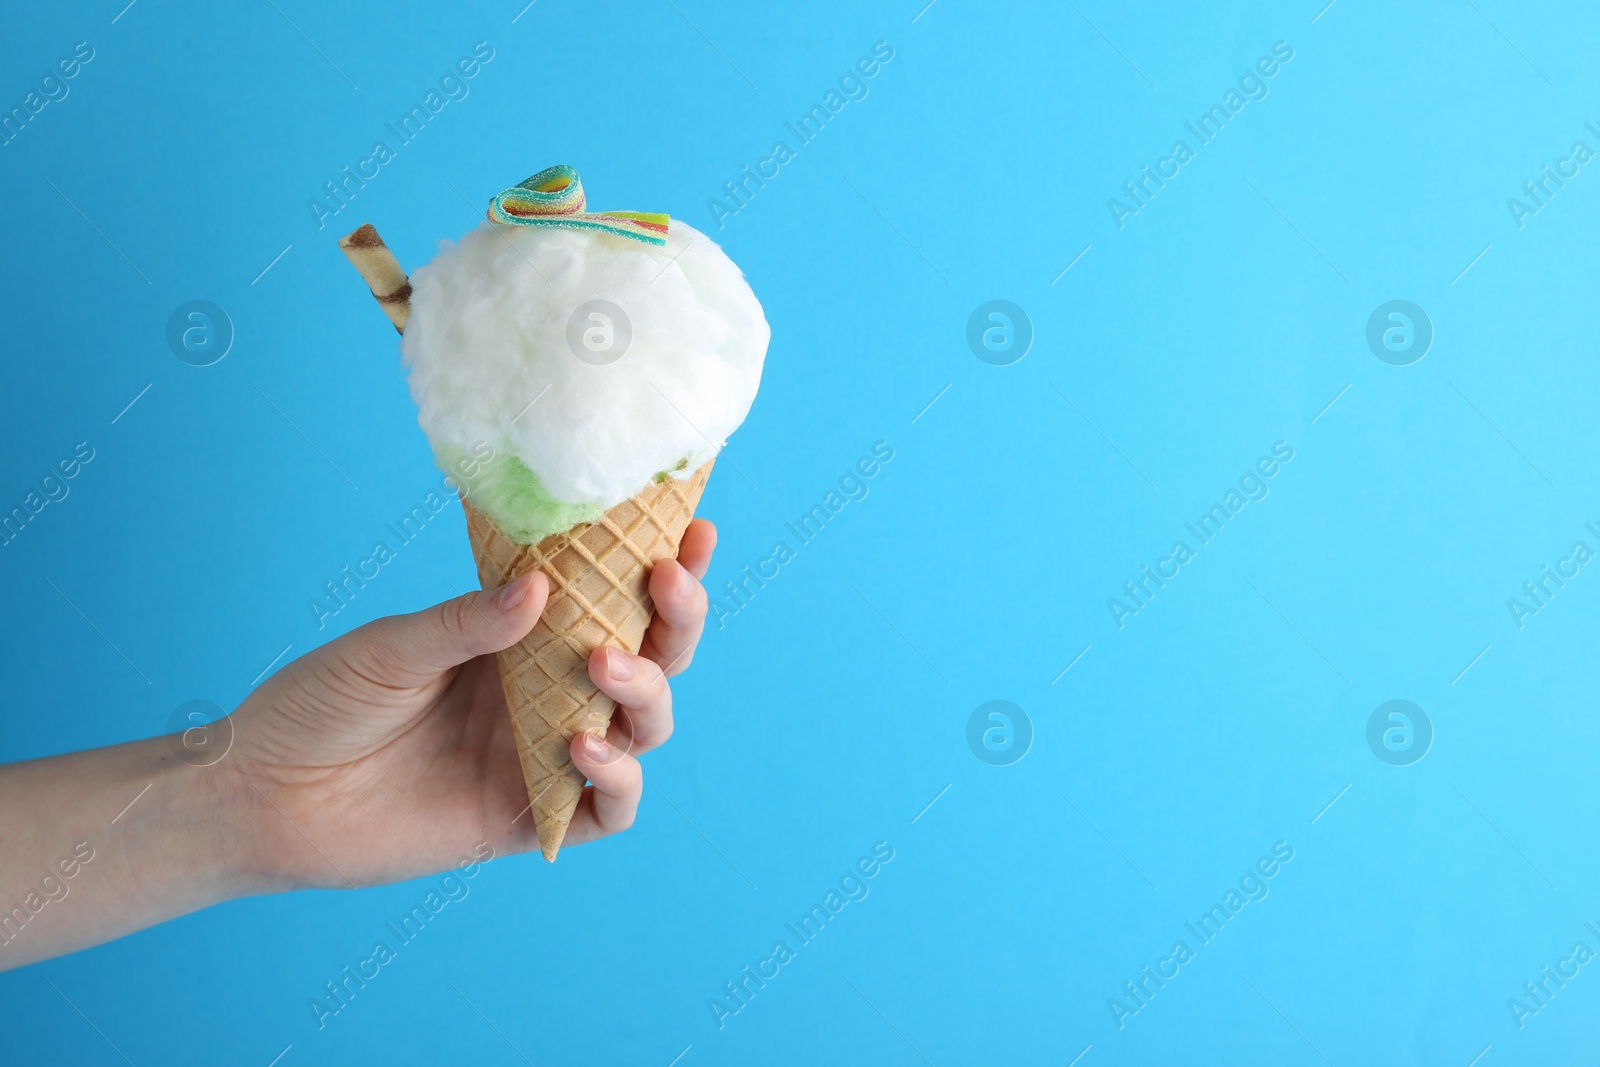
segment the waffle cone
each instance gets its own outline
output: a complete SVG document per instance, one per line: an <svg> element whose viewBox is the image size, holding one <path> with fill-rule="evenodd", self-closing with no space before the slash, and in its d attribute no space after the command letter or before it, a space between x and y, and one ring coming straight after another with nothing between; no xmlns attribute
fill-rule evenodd
<svg viewBox="0 0 1600 1067"><path fill-rule="evenodd" d="M684 480L668 477L605 512L600 520L526 546L509 539L464 499L468 528L482 587L491 590L535 569L545 572L550 584L550 601L533 631L519 643L497 654L501 678L542 851L553 862L582 795L587 776L570 761L569 740L580 731L605 735L616 705L589 680L588 658L602 644L637 654L654 609L646 587L650 568L661 559L673 558L701 496L712 466L709 462Z"/></svg>

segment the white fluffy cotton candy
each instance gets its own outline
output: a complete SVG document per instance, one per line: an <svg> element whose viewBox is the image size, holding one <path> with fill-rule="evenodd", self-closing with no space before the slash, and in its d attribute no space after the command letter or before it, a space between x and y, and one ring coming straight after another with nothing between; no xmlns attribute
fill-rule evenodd
<svg viewBox="0 0 1600 1067"><path fill-rule="evenodd" d="M401 343L420 423L439 457L483 454L484 445L522 461L554 501L606 508L633 496L664 471L685 476L714 456L748 413L758 386L770 334L762 309L739 269L711 239L673 218L664 248L601 233L550 227L510 227L486 222L454 244L443 241L437 257L412 275L411 315ZM569 342L569 321L580 307L598 299L619 307L631 329L631 342L612 363L623 324L602 309L600 320L585 314L578 321L578 351Z"/></svg>

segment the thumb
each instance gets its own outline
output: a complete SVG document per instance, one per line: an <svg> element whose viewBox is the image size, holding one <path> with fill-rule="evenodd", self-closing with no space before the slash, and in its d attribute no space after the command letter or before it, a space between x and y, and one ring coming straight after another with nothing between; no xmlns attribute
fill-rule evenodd
<svg viewBox="0 0 1600 1067"><path fill-rule="evenodd" d="M519 577L496 590L475 591L412 614L387 617L370 624L371 651L387 668L424 678L433 676L474 658L508 648L527 635L544 609L548 593L548 579L537 570Z"/></svg>

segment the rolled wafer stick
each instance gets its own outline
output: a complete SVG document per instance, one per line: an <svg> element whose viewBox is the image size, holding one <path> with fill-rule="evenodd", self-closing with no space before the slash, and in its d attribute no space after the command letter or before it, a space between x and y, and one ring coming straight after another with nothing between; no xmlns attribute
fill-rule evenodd
<svg viewBox="0 0 1600 1067"><path fill-rule="evenodd" d="M404 271L371 224L364 224L355 231L339 240L339 246L367 283L373 295L398 332L403 333L409 318L411 287Z"/></svg>

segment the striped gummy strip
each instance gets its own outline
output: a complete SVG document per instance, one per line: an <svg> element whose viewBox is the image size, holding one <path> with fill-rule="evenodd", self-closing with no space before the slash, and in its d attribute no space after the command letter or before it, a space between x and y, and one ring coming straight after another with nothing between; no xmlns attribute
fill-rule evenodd
<svg viewBox="0 0 1600 1067"><path fill-rule="evenodd" d="M623 211L585 213L586 200L579 174L569 165L555 165L500 193L491 200L487 214L492 222L516 226L554 226L603 232L659 246L666 245L669 218L666 214Z"/></svg>

